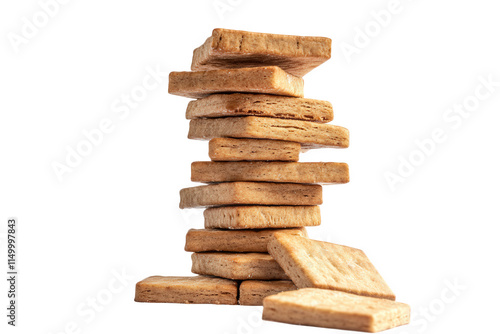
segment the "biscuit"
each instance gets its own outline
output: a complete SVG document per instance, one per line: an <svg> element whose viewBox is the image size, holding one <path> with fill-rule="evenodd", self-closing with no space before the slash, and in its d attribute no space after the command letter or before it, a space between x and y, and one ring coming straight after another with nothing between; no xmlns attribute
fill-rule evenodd
<svg viewBox="0 0 500 334"><path fill-rule="evenodd" d="M269 117L310 121L325 123L332 121L334 116L331 103L327 101L273 95L259 94L216 94L200 99L189 102L186 112L186 119L243 116L254 116Z"/></svg>
<svg viewBox="0 0 500 334"><path fill-rule="evenodd" d="M195 119L190 121L188 138L193 139L207 140L217 137L251 138L258 139L273 139L297 142L301 143L303 148L335 147L340 148L347 148L349 145L349 131L345 128L333 125L305 121L262 117L249 116L247 117L233 117L206 119Z"/></svg>
<svg viewBox="0 0 500 334"><path fill-rule="evenodd" d="M228 162L223 162L199 161L191 163L191 181L208 183L219 182L249 181L258 182L307 183L334 184L349 183L349 169L347 163L323 162L266 162L260 161L250 162L246 161Z"/></svg>
<svg viewBox="0 0 500 334"><path fill-rule="evenodd" d="M294 75L302 76L331 58L331 39L323 37L299 36L259 33L225 29L213 29L212 36L207 39L203 45L194 50L191 68L193 70L203 70L223 68L232 68L262 66L262 64L279 66Z"/></svg>
<svg viewBox="0 0 500 334"><path fill-rule="evenodd" d="M202 98L211 94L239 92L270 94L297 97L304 97L304 84L303 79L292 75L275 66L262 67L212 70L208 71L186 72L171 72L169 76L169 83L168 92L174 95L178 95L191 98Z"/></svg>
<svg viewBox="0 0 500 334"><path fill-rule="evenodd" d="M180 191L180 208L190 208L212 206L237 205L247 205L251 204L256 205L317 205L322 204L322 189L321 185L282 183L252 182L230 182L224 183L185 188Z"/></svg>
<svg viewBox="0 0 500 334"><path fill-rule="evenodd" d="M274 232L279 231L289 234L294 234L307 237L307 231L303 228L275 229L234 230L210 229L190 229L186 236L185 251L192 252L220 251L229 252L256 252L267 253L267 244L270 237Z"/></svg>
<svg viewBox="0 0 500 334"><path fill-rule="evenodd" d="M227 304L232 305L237 304L238 286L237 282L230 280L213 277L203 276L181 277L151 276L137 283L136 287L135 302L166 303L213 304Z"/></svg>
<svg viewBox="0 0 500 334"><path fill-rule="evenodd" d="M218 138L214 138L209 141L209 157L214 161L256 161L260 160L269 161L298 161L301 148L300 143L277 140L255 139Z"/></svg>
<svg viewBox="0 0 500 334"><path fill-rule="evenodd" d="M239 288L239 305L248 305L261 306L265 297L286 291L295 290L297 289L293 282L289 280L276 280L272 281L254 280L248 280L241 282Z"/></svg>
<svg viewBox="0 0 500 334"><path fill-rule="evenodd" d="M236 280L258 279L263 280L288 279L285 273L278 264L269 254L261 253L236 253L214 252L205 252L201 253L192 253L192 272L198 274L211 275Z"/></svg>
<svg viewBox="0 0 500 334"><path fill-rule="evenodd" d="M320 241L313 240L299 236L276 233L270 238L268 245L268 251L284 270L298 288L318 288L336 290L366 296L395 300L395 295L367 257L363 251L353 248Z"/></svg>
<svg viewBox="0 0 500 334"><path fill-rule="evenodd" d="M267 297L263 300L263 319L292 324L313 326L348 330L370 332L376 332L407 324L410 320L410 307L405 304L384 299L361 296L338 291L310 288L284 292Z"/></svg>
<svg viewBox="0 0 500 334"><path fill-rule="evenodd" d="M318 226L321 222L320 210L319 206L227 206L221 207L209 208L204 211L204 220L205 228L242 229L277 228L285 228L305 226Z"/></svg>

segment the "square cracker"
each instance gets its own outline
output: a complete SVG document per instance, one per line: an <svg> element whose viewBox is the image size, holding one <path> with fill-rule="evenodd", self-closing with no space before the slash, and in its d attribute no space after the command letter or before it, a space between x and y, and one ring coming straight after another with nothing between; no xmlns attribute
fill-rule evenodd
<svg viewBox="0 0 500 334"><path fill-rule="evenodd" d="M263 319L268 320L293 324L313 326L358 331L376 332L407 324L410 320L410 307L405 304L384 299L361 296L338 291L310 288L306 288L293 291L284 292L267 297L263 301L264 308L263 313Z"/></svg>
<svg viewBox="0 0 500 334"><path fill-rule="evenodd" d="M192 272L204 275L211 275L236 280L258 279L261 280L271 280L288 279L287 275L273 258L269 254L259 253L237 253L215 252L192 253Z"/></svg>
<svg viewBox="0 0 500 334"><path fill-rule="evenodd" d="M190 101L187 107L186 114L186 119L242 116L254 116L269 117L310 121L325 123L332 121L334 116L332 105L328 101L263 94L246 94L237 93L233 94L214 94L194 101Z"/></svg>
<svg viewBox="0 0 500 334"><path fill-rule="evenodd" d="M212 70L208 71L186 72L171 72L169 76L169 83L168 92L174 95L178 95L191 98L202 98L211 94L236 92L257 93L280 95L296 97L304 97L304 84L303 79L292 75L275 66L263 67Z"/></svg>
<svg viewBox="0 0 500 334"><path fill-rule="evenodd" d="M227 304L232 305L237 304L238 286L237 282L230 280L213 277L203 276L181 277L151 276L137 283L136 287L135 302L166 303L179 303L212 304Z"/></svg>
<svg viewBox="0 0 500 334"><path fill-rule="evenodd" d="M300 143L277 140L255 139L220 138L214 138L209 141L209 157L214 161L298 161L301 148Z"/></svg>
<svg viewBox="0 0 500 334"><path fill-rule="evenodd" d="M299 236L282 234L278 232L271 237L268 246L268 251L284 270L297 287L302 288L310 287L336 290L366 296L395 300L395 295L367 257L364 252L358 249L310 239Z"/></svg>
<svg viewBox="0 0 500 334"><path fill-rule="evenodd" d="M239 288L239 305L248 305L261 306L265 297L286 291L295 290L297 289L293 282L289 280L276 280L272 281L254 280L248 280L241 282Z"/></svg>
<svg viewBox="0 0 500 334"><path fill-rule="evenodd" d="M218 28L213 30L212 34L203 45L194 50L191 68L193 70L203 70L221 68L230 68L262 66L262 64L279 66L291 73L298 76L302 76L329 59L331 55L331 39L324 37L298 36L251 32Z"/></svg>
<svg viewBox="0 0 500 334"><path fill-rule="evenodd" d="M349 168L346 163L326 162L291 162L265 161L246 161L224 162L199 161L191 163L191 181L208 183L219 182L249 181L258 182L264 182L303 183L310 184L314 183L325 184L341 184L349 182Z"/></svg>
<svg viewBox="0 0 500 334"><path fill-rule="evenodd" d="M190 252L222 251L227 252L256 252L267 253L267 243L272 234L277 231L288 234L292 234L307 237L307 231L303 228L275 229L232 230L214 229L190 229L186 236L185 250Z"/></svg>
<svg viewBox="0 0 500 334"><path fill-rule="evenodd" d="M188 137L190 139L208 140L217 137L249 138L258 139L272 139L296 142L301 143L303 148L317 148L326 147L347 148L349 145L349 131L345 128L333 125L305 121L264 117L247 116L249 117L234 117L203 119L194 119L190 121Z"/></svg>
<svg viewBox="0 0 500 334"><path fill-rule="evenodd" d="M322 185L282 183L250 182L228 182L224 183L206 185L181 189L180 194L180 208L190 208L210 206L239 205L317 205L322 204Z"/></svg>
<svg viewBox="0 0 500 334"><path fill-rule="evenodd" d="M205 228L241 229L278 228L286 228L306 226L317 226L321 224L320 210L319 206L228 206L224 207L219 207L209 208L204 211L204 220Z"/></svg>

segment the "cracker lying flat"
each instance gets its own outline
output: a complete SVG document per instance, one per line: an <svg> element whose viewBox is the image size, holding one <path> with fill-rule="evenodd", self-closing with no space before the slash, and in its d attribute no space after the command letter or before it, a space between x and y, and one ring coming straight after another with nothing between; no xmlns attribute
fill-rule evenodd
<svg viewBox="0 0 500 334"><path fill-rule="evenodd" d="M208 208L204 212L205 228L245 229L264 228L285 228L305 226L318 226L321 222L320 210L319 206L229 206L223 207Z"/></svg>
<svg viewBox="0 0 500 334"><path fill-rule="evenodd" d="M297 142L301 143L304 148L327 147L332 147L345 148L349 146L349 131L343 127L332 125L305 121L281 119L264 117L247 116L249 117L232 117L208 119L197 119L191 120L189 129L188 138L205 140L217 137L252 138L267 139L273 139Z"/></svg>
<svg viewBox="0 0 500 334"><path fill-rule="evenodd" d="M260 253L234 253L212 252L206 252L202 253L192 253L192 272L198 274L211 275L236 280L257 279L264 280L285 279L289 279L276 261L268 254Z"/></svg>
<svg viewBox="0 0 500 334"><path fill-rule="evenodd" d="M228 252L258 252L267 253L267 244L271 235L277 231L288 234L293 234L308 237L305 228L290 228L288 229L273 229L235 230L209 229L190 229L186 236L185 250L189 252L223 251Z"/></svg>
<svg viewBox="0 0 500 334"><path fill-rule="evenodd" d="M245 205L251 204L256 205L317 205L322 204L322 187L319 185L312 185L285 183L245 182L230 182L225 183L185 188L180 191L180 208L189 208L211 206L215 206L234 205L238 204Z"/></svg>
<svg viewBox="0 0 500 334"><path fill-rule="evenodd" d="M304 84L303 79L287 73L280 68L275 66L270 66L266 67L243 68L233 69L224 69L208 71L188 72L171 72L169 76L169 82L168 93L193 98L202 98L212 94L220 93L237 92L259 93L300 97L304 97Z"/></svg>
<svg viewBox="0 0 500 334"><path fill-rule="evenodd" d="M272 281L252 280L246 280L241 283L239 287L239 305L254 305L258 306L262 305L264 298L271 295L286 291L295 290L297 289L293 282L288 280L276 280Z"/></svg>
<svg viewBox="0 0 500 334"><path fill-rule="evenodd" d="M320 289L308 288L276 294L265 298L263 302L264 307L262 319L293 324L369 332L376 332L407 324L410 320L410 307L405 304L383 299L360 296L343 292Z"/></svg>
<svg viewBox="0 0 500 334"><path fill-rule="evenodd" d="M366 296L395 300L394 294L369 260L363 251L353 248L310 239L298 236L275 233L270 239L268 246L268 251L284 270L297 287L302 288L310 287L336 290Z"/></svg>
<svg viewBox="0 0 500 334"><path fill-rule="evenodd" d="M259 33L225 29L213 29L212 35L203 45L194 50L191 70L198 70L261 66L265 64L278 66L295 75L302 76L321 64L331 57L331 39L323 37L295 36L264 33Z"/></svg>
<svg viewBox="0 0 500 334"><path fill-rule="evenodd" d="M228 304L232 305L237 304L238 283L231 280L205 276L181 277L151 276L137 283L136 287L135 302L142 302L165 303L184 303L207 304Z"/></svg>
<svg viewBox="0 0 500 334"><path fill-rule="evenodd" d="M325 123L332 121L334 116L331 103L327 101L262 94L216 94L200 99L189 102L186 112L186 119L240 116L252 116L271 117L288 119L292 119Z"/></svg>
<svg viewBox="0 0 500 334"><path fill-rule="evenodd" d="M261 160L270 161L298 161L301 148L300 143L277 140L255 139L218 138L214 138L209 141L209 157L215 161L240 161L244 160L251 161Z"/></svg>
<svg viewBox="0 0 500 334"><path fill-rule="evenodd" d="M198 161L191 164L191 181L208 183L215 182L250 181L261 182L306 183L339 184L349 182L349 169L347 163L323 162L266 162L260 161L250 162L246 161L228 162L202 162Z"/></svg>

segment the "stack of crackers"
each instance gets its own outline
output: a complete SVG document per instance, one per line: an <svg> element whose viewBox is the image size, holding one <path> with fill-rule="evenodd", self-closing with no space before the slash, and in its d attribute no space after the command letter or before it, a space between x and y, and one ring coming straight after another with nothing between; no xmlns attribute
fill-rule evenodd
<svg viewBox="0 0 500 334"><path fill-rule="evenodd" d="M196 99L188 103L186 116L190 121L188 138L208 141L210 161L194 162L191 167L191 180L206 184L180 190L180 208L204 208L204 229L192 229L187 232L185 250L192 253L192 272L200 276L180 277L152 276L136 284L136 301L143 302L264 305L263 319L296 324L374 332L409 323L409 306L394 301L395 295L362 251L354 248L309 239L304 227L320 225L320 206L322 202L322 185L349 183L348 164L331 162L298 162L300 150L325 147L344 148L349 147L349 132L345 128L327 123L333 120L332 106L329 102L304 98L304 75L331 57L331 39L321 37L305 37L216 29L203 45L195 49L190 72L171 72L169 80L169 93Z"/></svg>

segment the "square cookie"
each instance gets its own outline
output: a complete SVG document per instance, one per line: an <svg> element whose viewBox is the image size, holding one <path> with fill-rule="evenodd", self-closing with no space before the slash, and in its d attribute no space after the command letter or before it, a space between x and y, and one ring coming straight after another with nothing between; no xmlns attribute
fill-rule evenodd
<svg viewBox="0 0 500 334"><path fill-rule="evenodd" d="M304 84L303 79L292 75L275 66L262 67L212 70L208 71L184 72L171 72L169 76L169 84L168 91L170 94L193 98L202 98L212 94L223 93L232 93L237 92L271 94L298 97L304 97Z"/></svg>
<svg viewBox="0 0 500 334"><path fill-rule="evenodd" d="M271 139L289 141L301 143L303 148L319 148L324 147L347 148L349 145L349 131L345 128L338 126L326 124L296 120L249 116L247 117L234 117L203 119L195 119L190 121L188 139L194 139L207 140L218 137L248 138L259 139Z"/></svg>
<svg viewBox="0 0 500 334"><path fill-rule="evenodd" d="M227 304L232 305L237 304L238 286L237 282L230 280L213 277L203 276L181 277L155 276L151 276L137 283L136 287L135 302L166 303L209 304Z"/></svg>
<svg viewBox="0 0 500 334"><path fill-rule="evenodd" d="M214 138L209 141L209 157L214 161L298 161L301 148L300 143L277 140L255 139L220 138Z"/></svg>
<svg viewBox="0 0 500 334"><path fill-rule="evenodd" d="M336 290L366 296L395 300L395 295L367 257L364 252L358 249L310 239L299 236L276 233L270 238L268 245L268 251L284 270L298 288L305 288L309 287Z"/></svg>
<svg viewBox="0 0 500 334"><path fill-rule="evenodd" d="M205 252L201 253L192 253L192 272L204 275L211 275L236 280L246 280L250 279L267 280L273 280L288 279L288 277L278 264L269 254L259 253L236 253L214 252Z"/></svg>
<svg viewBox="0 0 500 334"><path fill-rule="evenodd" d="M194 50L191 68L193 70L203 70L225 68L252 67L266 65L276 65L297 76L302 76L329 59L331 55L331 39L324 37L298 36L251 32L218 28L213 30L212 34L203 45Z"/></svg>
<svg viewBox="0 0 500 334"><path fill-rule="evenodd" d="M186 112L186 119L227 117L236 116L251 116L270 117L288 119L292 119L325 123L332 121L334 116L332 105L328 101L263 94L246 94L236 93L234 94L215 94L193 101L189 102Z"/></svg>
<svg viewBox="0 0 500 334"><path fill-rule="evenodd" d="M264 229L242 230L206 229L190 229L186 236L185 250L189 252L202 252L213 251L236 252L256 252L267 253L267 244L272 234L277 231L287 234L292 234L307 237L307 233L305 228L290 228L288 229Z"/></svg>
<svg viewBox="0 0 500 334"><path fill-rule="evenodd" d="M410 307L405 304L384 299L361 296L338 291L310 288L284 292L267 297L263 301L264 309L262 319L292 324L313 326L365 332L377 332L403 325L408 324L410 320Z"/></svg>
<svg viewBox="0 0 500 334"><path fill-rule="evenodd" d="M204 211L205 228L240 229L280 228L286 228L306 226L317 226L321 224L320 206L227 206L225 207L219 207L209 208Z"/></svg>
<svg viewBox="0 0 500 334"><path fill-rule="evenodd" d="M316 205L322 204L322 189L321 185L312 185L285 183L245 182L228 182L226 183L213 184L182 189L180 192L180 208L190 208L212 206L239 205Z"/></svg>
<svg viewBox="0 0 500 334"><path fill-rule="evenodd" d="M249 181L258 182L264 182L303 183L310 184L314 183L325 184L341 184L349 182L349 168L346 163L326 162L291 162L253 161L249 162L245 161L227 162L198 161L191 164L191 181L208 183L219 182Z"/></svg>
<svg viewBox="0 0 500 334"><path fill-rule="evenodd" d="M248 280L241 282L239 288L239 305L248 305L261 306L265 297L286 291L295 290L297 289L293 282L289 280L276 280L272 281L254 280Z"/></svg>

